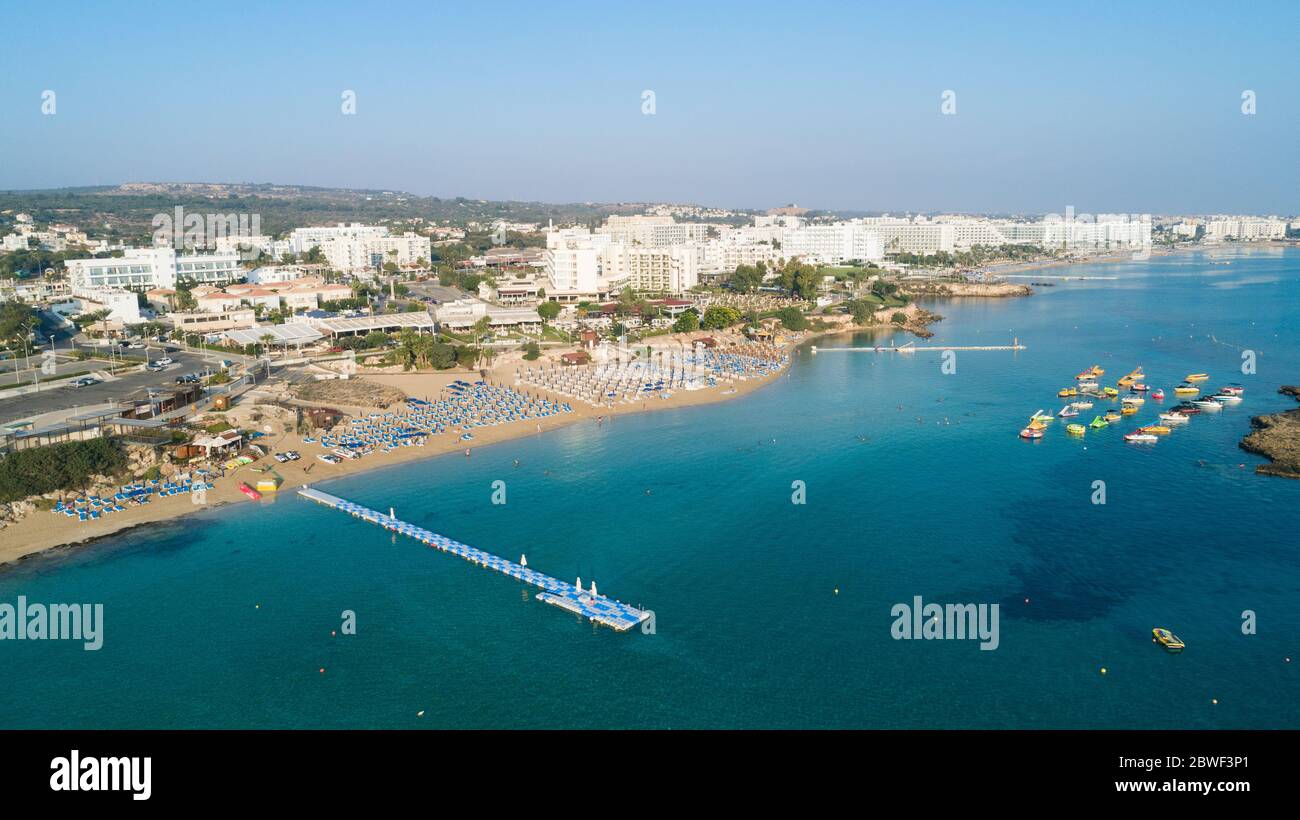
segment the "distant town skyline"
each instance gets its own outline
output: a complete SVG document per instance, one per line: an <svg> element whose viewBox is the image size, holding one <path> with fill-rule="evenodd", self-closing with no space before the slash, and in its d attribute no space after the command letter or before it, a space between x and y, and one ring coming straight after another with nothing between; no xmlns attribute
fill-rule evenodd
<svg viewBox="0 0 1300 820"><path fill-rule="evenodd" d="M1300 111L1294 32L1300 28L1300 6L1262 2L1236 18L1208 5L1050 7L1017 4L964 8L930 4L862 7L814 4L663 4L649 17L635 9L575 3L540 9L522 4L438 8L403 3L366 17L342 5L287 3L242 20L268 36L207 37L233 24L220 10L199 8L179 18L167 6L46 4L11 9L11 30L43 32L46 59L26 59L13 49L1 76L0 189L39 189L150 180L266 181L313 186L397 190L427 196L562 203L659 202L761 210L791 202L815 209L868 212L1061 213L1068 205L1080 212L1293 214L1300 210L1300 167L1293 161Z"/></svg>

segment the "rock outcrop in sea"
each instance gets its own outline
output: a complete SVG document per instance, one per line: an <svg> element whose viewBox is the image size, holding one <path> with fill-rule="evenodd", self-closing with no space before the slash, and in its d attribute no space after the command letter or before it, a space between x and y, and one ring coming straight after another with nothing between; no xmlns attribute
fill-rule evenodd
<svg viewBox="0 0 1300 820"><path fill-rule="evenodd" d="M1270 463L1257 465L1256 474L1272 475L1300 479L1300 408L1275 414L1256 416L1251 419L1253 431L1244 437L1239 445L1242 449L1270 458ZM1279 393L1293 396L1300 402L1300 386L1284 386L1279 389Z"/></svg>

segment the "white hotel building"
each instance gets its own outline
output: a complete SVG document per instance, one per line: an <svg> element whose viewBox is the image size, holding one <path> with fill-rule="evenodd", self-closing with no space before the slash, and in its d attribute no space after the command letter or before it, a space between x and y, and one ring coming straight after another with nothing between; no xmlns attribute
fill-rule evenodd
<svg viewBox="0 0 1300 820"><path fill-rule="evenodd" d="M698 284L701 265L701 247L695 243L643 246L619 240L609 233L593 233L583 227L548 232L545 265L547 283L545 290L548 299L568 303L605 300L625 287L648 293L680 294Z"/></svg>
<svg viewBox="0 0 1300 820"><path fill-rule="evenodd" d="M331 268L346 273L363 273L376 271L389 261L402 266L413 264L419 259L428 260L432 258L431 241L428 237L408 232L399 236L391 236L387 227L342 223L332 227L297 228L288 236L292 252L302 254L317 246L321 249Z"/></svg>
<svg viewBox="0 0 1300 820"><path fill-rule="evenodd" d="M225 285L243 276L237 253L226 253L179 255L170 247L127 249L122 257L67 260L65 264L71 289L76 294L108 289L148 290L158 288L175 288L178 283Z"/></svg>
<svg viewBox="0 0 1300 820"><path fill-rule="evenodd" d="M873 228L855 221L827 224L808 224L784 232L780 249L786 257L798 257L806 261L834 264L852 260L867 261L877 261L883 258L885 250L881 237Z"/></svg>
<svg viewBox="0 0 1300 820"><path fill-rule="evenodd" d="M1205 238L1210 241L1229 239L1241 241L1253 241L1285 238L1287 227L1286 221L1277 218L1241 217L1225 217L1210 219L1206 224Z"/></svg>

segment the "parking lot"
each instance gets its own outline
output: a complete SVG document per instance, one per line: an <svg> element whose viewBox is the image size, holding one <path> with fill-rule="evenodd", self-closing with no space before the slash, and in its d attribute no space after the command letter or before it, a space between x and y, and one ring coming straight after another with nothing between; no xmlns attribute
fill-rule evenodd
<svg viewBox="0 0 1300 820"><path fill-rule="evenodd" d="M241 362L243 357L225 354L199 353L184 350L176 353L166 354L175 361L160 372L150 372L142 369L121 373L109 380L83 387L63 386L51 386L34 393L5 397L6 391L0 391L0 423L62 410L67 410L112 402L132 401L143 397L147 387L175 387L177 377L185 374L219 369L222 357ZM68 363L76 367L71 370L96 370L106 366L103 361ZM151 355L155 360L162 354L156 349ZM31 384L29 374L23 383Z"/></svg>

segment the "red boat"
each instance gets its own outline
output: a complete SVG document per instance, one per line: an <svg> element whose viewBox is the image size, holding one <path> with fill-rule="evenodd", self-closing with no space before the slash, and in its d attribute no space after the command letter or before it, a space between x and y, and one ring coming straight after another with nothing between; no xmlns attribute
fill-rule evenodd
<svg viewBox="0 0 1300 820"><path fill-rule="evenodd" d="M1163 400L1165 396L1163 389L1158 388L1150 394L1151 398L1155 400Z"/></svg>
<svg viewBox="0 0 1300 820"><path fill-rule="evenodd" d="M238 483L238 489L244 494L252 500L259 500L263 497L259 491L243 482Z"/></svg>

